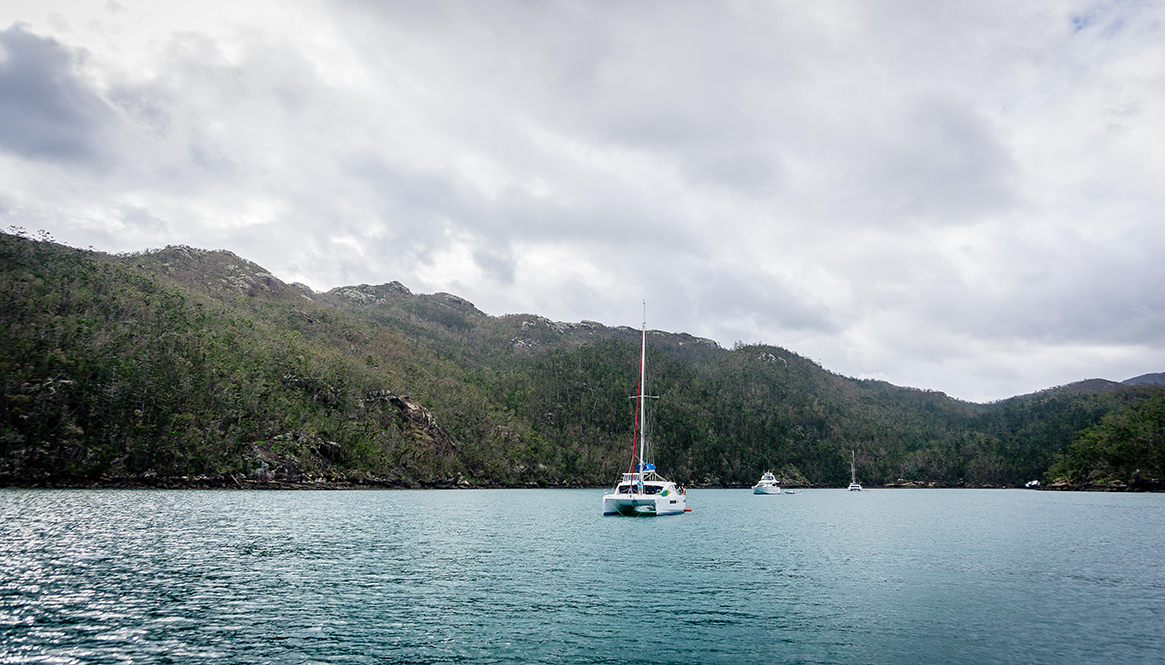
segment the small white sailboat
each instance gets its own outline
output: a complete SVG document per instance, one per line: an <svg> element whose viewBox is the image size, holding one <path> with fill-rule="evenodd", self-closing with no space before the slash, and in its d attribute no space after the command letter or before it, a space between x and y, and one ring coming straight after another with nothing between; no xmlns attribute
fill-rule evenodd
<svg viewBox="0 0 1165 665"><path fill-rule="evenodd" d="M851 450L851 482L848 488L851 491L863 491L862 486L856 482L856 468L855 463L856 459L854 451Z"/></svg>
<svg viewBox="0 0 1165 665"><path fill-rule="evenodd" d="M649 453L645 431L646 419L645 408L647 399L654 399L645 393L646 347L646 323L644 318L642 332L638 395L631 398L637 400L637 414L636 425L638 437L638 453L633 440L630 472L624 473L612 491L603 496L603 515L654 516L686 513L686 490L656 473L654 464L648 461Z"/></svg>
<svg viewBox="0 0 1165 665"><path fill-rule="evenodd" d="M756 485L752 488L754 494L781 494L782 492L778 481L771 471L766 471Z"/></svg>

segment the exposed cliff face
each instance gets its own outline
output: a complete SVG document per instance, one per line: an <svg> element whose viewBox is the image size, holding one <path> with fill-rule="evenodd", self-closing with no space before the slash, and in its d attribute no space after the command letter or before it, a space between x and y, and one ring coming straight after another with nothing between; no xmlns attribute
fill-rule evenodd
<svg viewBox="0 0 1165 665"><path fill-rule="evenodd" d="M396 425L413 440L421 442L428 448L441 454L451 456L455 454L457 445L453 437L439 425L433 413L408 395L395 395L385 391L372 391L365 399L366 407L379 404L393 408L398 421Z"/></svg>

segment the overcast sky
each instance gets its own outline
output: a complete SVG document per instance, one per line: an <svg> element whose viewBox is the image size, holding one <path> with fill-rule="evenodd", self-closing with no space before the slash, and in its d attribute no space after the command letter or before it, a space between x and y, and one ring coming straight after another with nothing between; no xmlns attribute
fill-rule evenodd
<svg viewBox="0 0 1165 665"><path fill-rule="evenodd" d="M61 243L107 251L131 251L177 244L228 250L313 289L398 280L414 291L457 293L490 314L535 313L560 321L639 326L645 299L649 328L707 336L730 348L737 341L782 345L844 375L934 390L972 401L990 401L1087 378L1121 379L1165 369L1165 13L1161 2L911 1L431 1L201 0L197 3L6 0L0 4L0 226L49 231Z"/></svg>

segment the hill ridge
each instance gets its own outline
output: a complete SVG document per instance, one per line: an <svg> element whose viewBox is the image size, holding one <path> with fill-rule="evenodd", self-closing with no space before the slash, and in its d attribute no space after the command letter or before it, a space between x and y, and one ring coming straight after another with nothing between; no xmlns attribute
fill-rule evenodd
<svg viewBox="0 0 1165 665"><path fill-rule="evenodd" d="M113 256L0 233L0 292L7 306L1 314L0 484L131 484L186 477L238 487L284 483L381 486L597 486L611 481L621 470L633 420L626 397L633 392L639 330L589 321L558 323L535 314L488 315L454 293L418 294L399 282L334 288L324 293L284 282L262 267L227 251L176 247ZM1161 387L1088 380L990 404L962 403L941 393L843 377L788 349L768 344L738 344L730 349L687 333L652 331L654 424L658 466L689 486L748 486L766 469L786 469L816 486L848 484L849 450L857 450L858 474L866 485L1016 486L1047 473L1083 431L1163 393Z"/></svg>

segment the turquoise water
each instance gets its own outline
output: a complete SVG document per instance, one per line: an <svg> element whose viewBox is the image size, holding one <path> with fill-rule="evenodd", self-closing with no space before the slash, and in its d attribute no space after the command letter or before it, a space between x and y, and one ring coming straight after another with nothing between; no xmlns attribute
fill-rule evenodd
<svg viewBox="0 0 1165 665"><path fill-rule="evenodd" d="M691 490L687 515L659 518L601 517L601 490L377 491L364 492L94 491L0 490L0 663L1094 663L1161 663L1165 643L1165 495L972 490L806 490L802 495L756 496L745 490Z"/></svg>

